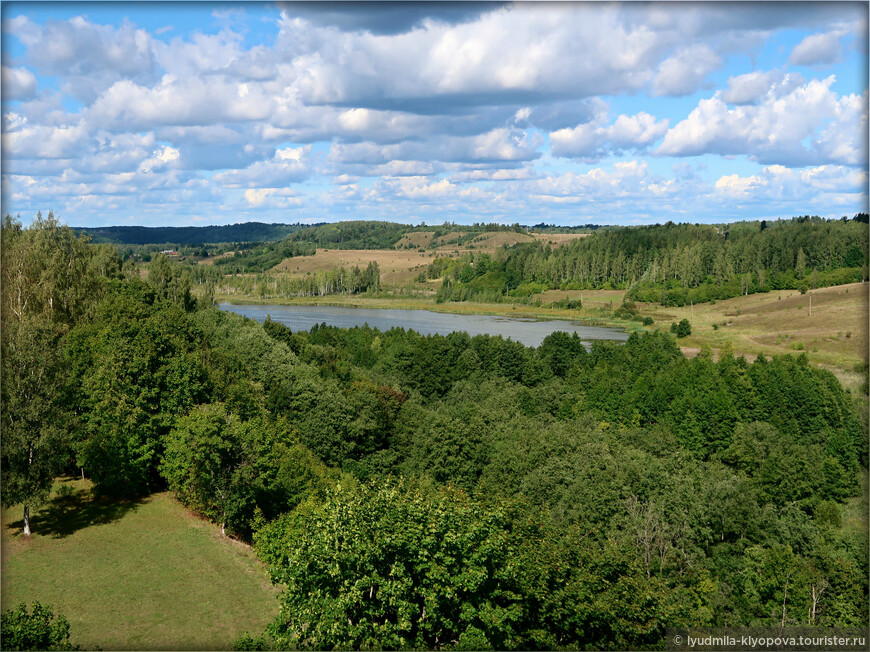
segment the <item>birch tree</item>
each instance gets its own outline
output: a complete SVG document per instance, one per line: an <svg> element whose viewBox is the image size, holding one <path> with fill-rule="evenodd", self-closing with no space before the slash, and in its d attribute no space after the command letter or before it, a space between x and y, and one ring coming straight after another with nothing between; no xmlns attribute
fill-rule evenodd
<svg viewBox="0 0 870 652"><path fill-rule="evenodd" d="M62 403L62 395L65 382L65 369L58 345L60 339L55 329L47 323L35 319L22 322L12 321L4 324L2 335L2 388L0 392L0 411L2 415L2 500L3 506L22 504L24 511L24 536L30 536L30 509L42 503L49 495L54 477L61 469L69 454L69 442L68 413Z"/></svg>
<svg viewBox="0 0 870 652"><path fill-rule="evenodd" d="M47 219L39 215L29 227L23 229L19 222L7 216L2 229L2 349L2 386L0 390L0 411L2 415L2 503L7 506L21 504L24 508L24 534L30 536L30 509L43 501L50 493L52 478L61 469L69 454L69 413L64 404L66 376L62 351L62 335L91 308L96 294L97 280L87 269L91 253L85 239L77 237L70 228L62 227L50 212Z"/></svg>

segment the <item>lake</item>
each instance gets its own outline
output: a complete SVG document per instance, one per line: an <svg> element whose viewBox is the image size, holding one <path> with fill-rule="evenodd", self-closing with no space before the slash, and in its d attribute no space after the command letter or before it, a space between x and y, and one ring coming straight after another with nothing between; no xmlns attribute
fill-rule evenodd
<svg viewBox="0 0 870 652"><path fill-rule="evenodd" d="M238 305L221 302L220 309L234 312L262 323L268 316L295 331L306 331L324 322L329 325L344 328L367 325L382 331L395 327L411 329L423 335L438 334L444 335L457 331L464 331L472 336L480 334L499 335L529 346L538 347L547 335L555 331L576 332L581 339L587 342L600 339L626 341L629 335L619 329L585 326L576 322L561 320L536 321L532 319L481 315L462 315L430 312L425 310L369 309L326 306L276 305Z"/></svg>

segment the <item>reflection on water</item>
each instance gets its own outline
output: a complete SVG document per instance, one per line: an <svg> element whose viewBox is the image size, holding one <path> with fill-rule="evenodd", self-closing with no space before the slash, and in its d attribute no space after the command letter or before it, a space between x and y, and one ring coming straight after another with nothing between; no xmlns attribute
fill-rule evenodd
<svg viewBox="0 0 870 652"><path fill-rule="evenodd" d="M583 341L602 339L625 341L629 334L610 328L585 326L575 322L561 320L537 321L529 319L479 315L461 315L431 312L423 310L363 309L328 306L243 305L222 303L219 308L237 313L263 323L269 314L272 320L283 324L295 331L308 330L321 323L343 328L366 325L384 331L394 327L412 329L421 334L446 334L456 331L464 331L472 336L480 334L499 335L530 346L539 346L546 336L554 331L576 332Z"/></svg>

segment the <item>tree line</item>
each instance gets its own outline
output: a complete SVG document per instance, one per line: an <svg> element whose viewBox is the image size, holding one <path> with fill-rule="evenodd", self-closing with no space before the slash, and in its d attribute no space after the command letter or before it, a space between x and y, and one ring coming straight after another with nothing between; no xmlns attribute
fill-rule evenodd
<svg viewBox="0 0 870 652"><path fill-rule="evenodd" d="M299 333L271 320L262 325L192 297L189 274L165 259L154 261L147 281L106 246L89 244L49 215L26 228L7 218L2 230L2 494L4 504L24 504L26 511L46 498L56 474L86 472L99 492L123 497L165 489L230 535L252 542L282 590L280 614L268 628L235 641L238 648L348 648L651 649L661 647L666 627L762 625L867 626L868 566L866 532L854 524L868 463L866 402L847 393L831 373L810 366L803 355L744 360L726 349L715 362L708 351L687 360L669 333L633 334L624 345L598 341L588 348L577 336L554 332L536 349L499 337L321 326Z"/></svg>
<svg viewBox="0 0 870 652"><path fill-rule="evenodd" d="M304 224L271 224L256 222L248 222L229 225L213 225L194 227L157 227L135 226L83 227L74 229L80 234L88 236L92 241L126 245L144 245L156 243L165 243L177 246L201 246L211 244L234 242L265 242L282 240L292 233L318 225Z"/></svg>
<svg viewBox="0 0 870 652"><path fill-rule="evenodd" d="M679 306L780 289L808 289L867 280L868 234L864 213L850 220L829 220L808 216L785 220L710 225L672 224L604 229L555 249L544 243L519 244L500 250L492 257L481 254L433 261L426 273L427 278L444 278L441 300L493 299L539 292L545 289L624 289L631 300Z"/></svg>
<svg viewBox="0 0 870 652"><path fill-rule="evenodd" d="M376 261L372 261L363 269L355 265L348 269L341 267L325 270L318 270L301 277L295 277L260 274L256 275L237 275L220 277L216 282L216 286L222 293L265 298L310 297L346 294L376 293L381 291L380 267Z"/></svg>

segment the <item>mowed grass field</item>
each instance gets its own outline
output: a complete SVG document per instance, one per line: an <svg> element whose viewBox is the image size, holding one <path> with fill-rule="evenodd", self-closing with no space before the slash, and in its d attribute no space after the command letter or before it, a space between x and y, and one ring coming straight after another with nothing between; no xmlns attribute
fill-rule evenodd
<svg viewBox="0 0 870 652"><path fill-rule="evenodd" d="M716 350L730 341L736 352L754 356L760 354L769 355L806 352L811 362L830 369L846 380L852 380L855 365L867 360L868 350L868 282L812 290L803 295L796 291L778 291L741 297L715 303L675 309L649 305L643 308L655 319L668 322L685 318L692 323L692 335L680 341L684 347L699 347L707 344Z"/></svg>
<svg viewBox="0 0 870 652"><path fill-rule="evenodd" d="M863 375L855 371L855 366L867 360L868 348L869 283L856 283L817 289L802 295L795 289L748 295L722 301L678 308L649 303L636 304L640 314L652 317L655 321L649 330L669 330L671 322L689 319L693 334L678 341L687 356L696 355L704 345L709 346L716 356L718 350L730 342L736 354L746 356L750 361L761 354L766 356L805 353L812 363L832 371L846 387L855 388L864 382ZM538 295L544 303L566 298L582 298L585 313L602 313L621 304L624 291L562 291L554 290Z"/></svg>
<svg viewBox="0 0 870 652"><path fill-rule="evenodd" d="M190 513L165 492L136 501L121 502L92 498L89 481L66 479L57 483L52 498L45 506L32 512L30 541L21 536L21 507L3 510L2 545L2 605L4 610L37 600L67 617L71 625L71 641L87 649L229 649L241 632L259 633L278 613L277 589L269 584L266 570L249 547L224 537L215 526ZM59 496L57 489L67 487L68 497Z"/></svg>

